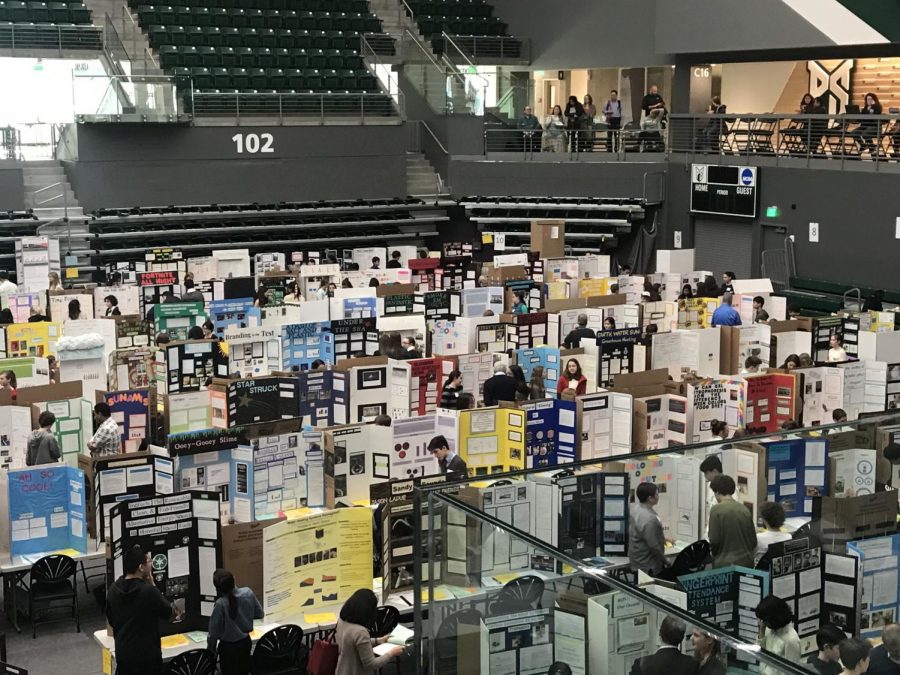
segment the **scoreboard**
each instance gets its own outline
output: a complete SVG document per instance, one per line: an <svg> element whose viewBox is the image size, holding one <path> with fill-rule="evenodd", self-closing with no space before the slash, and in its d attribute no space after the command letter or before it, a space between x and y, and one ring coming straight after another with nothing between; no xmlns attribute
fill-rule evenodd
<svg viewBox="0 0 900 675"><path fill-rule="evenodd" d="M691 164L691 213L725 215L752 218L757 215L758 187L759 168L755 167Z"/></svg>

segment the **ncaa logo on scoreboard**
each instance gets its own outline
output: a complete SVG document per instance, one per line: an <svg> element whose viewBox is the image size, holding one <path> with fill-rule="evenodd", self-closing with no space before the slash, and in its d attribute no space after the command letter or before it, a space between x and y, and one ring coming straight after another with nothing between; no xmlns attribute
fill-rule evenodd
<svg viewBox="0 0 900 675"><path fill-rule="evenodd" d="M741 185L746 186L755 186L756 178L756 172L754 168L748 167L744 167L740 173L739 180Z"/></svg>

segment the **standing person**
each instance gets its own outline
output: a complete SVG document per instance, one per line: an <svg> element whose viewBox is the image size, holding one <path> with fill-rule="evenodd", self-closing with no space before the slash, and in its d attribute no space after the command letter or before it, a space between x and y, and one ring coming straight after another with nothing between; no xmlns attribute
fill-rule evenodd
<svg viewBox="0 0 900 675"><path fill-rule="evenodd" d="M567 361L565 371L558 379L557 388L557 395L561 394L566 389L571 388L575 390L576 397L586 393L587 379L582 373L580 364L577 359L572 358Z"/></svg>
<svg viewBox="0 0 900 675"><path fill-rule="evenodd" d="M18 288L16 284L12 282L8 279L8 273L5 271L0 271L0 295L5 295L18 292Z"/></svg>
<svg viewBox="0 0 900 675"><path fill-rule="evenodd" d="M57 291L63 289L58 272L48 272L48 291Z"/></svg>
<svg viewBox="0 0 900 675"><path fill-rule="evenodd" d="M185 279L183 284L184 288L184 292L181 297L181 301L186 302L206 302L202 292L196 289L195 283L193 279ZM268 295L269 291L266 291L266 300L269 299Z"/></svg>
<svg viewBox="0 0 900 675"><path fill-rule="evenodd" d="M499 401L505 401L514 402L516 399L516 394L518 387L516 380L508 374L507 367L502 364L497 364L494 370L494 375L486 380L484 386L484 404L487 406L493 406L497 405Z"/></svg>
<svg viewBox="0 0 900 675"><path fill-rule="evenodd" d="M681 292L678 297L679 300L684 299L692 299L694 296L693 290L690 284L684 284Z"/></svg>
<svg viewBox="0 0 900 675"><path fill-rule="evenodd" d="M605 122L608 128L606 140L606 151L610 152L614 149L613 142L614 137L618 135L618 131L621 127L623 115L622 103L619 99L617 90L614 89L610 91L610 95L603 107L603 113L605 117Z"/></svg>
<svg viewBox="0 0 900 675"><path fill-rule="evenodd" d="M735 272L729 271L723 272L722 280L722 284L717 295L721 296L727 293L734 295L735 291L734 292L733 282L736 278Z"/></svg>
<svg viewBox="0 0 900 675"><path fill-rule="evenodd" d="M609 316L604 319L603 324L603 330L607 331L610 330L616 330L617 327L616 322L614 317Z"/></svg>
<svg viewBox="0 0 900 675"><path fill-rule="evenodd" d="M868 675L900 675L900 625L893 623L886 626L882 632L882 643L873 649L870 655ZM843 661L843 653L841 655Z"/></svg>
<svg viewBox="0 0 900 675"><path fill-rule="evenodd" d="M566 126L568 138L568 147L571 152L578 150L578 132L582 127L584 115L584 109L581 103L577 100L577 96L569 96L564 113L566 120Z"/></svg>
<svg viewBox="0 0 900 675"><path fill-rule="evenodd" d="M694 653L694 657L697 661L699 666L697 675L726 675L726 664L720 653L721 649L719 641L711 635L698 629L693 630L691 640Z"/></svg>
<svg viewBox="0 0 900 675"><path fill-rule="evenodd" d="M401 345L403 352L400 358L405 360L422 358L422 353L418 350L415 338L406 336L401 339Z"/></svg>
<svg viewBox="0 0 900 675"><path fill-rule="evenodd" d="M457 404L458 398L463 389L463 376L460 370L454 369L448 375L442 389L442 394L440 404L440 408L453 409L457 409Z"/></svg>
<svg viewBox="0 0 900 675"><path fill-rule="evenodd" d="M707 520L706 533L704 536L708 537L708 519L711 509L718 503L711 488L711 483L714 478L723 473L723 469L720 457L716 455L709 455L701 463L699 468L709 486L706 492L706 514Z"/></svg>
<svg viewBox="0 0 900 675"><path fill-rule="evenodd" d="M838 646L846 637L843 631L838 627L832 624L826 624L818 629L816 636L817 652L809 656L806 662L812 666L820 675L839 675L842 671Z"/></svg>
<svg viewBox="0 0 900 675"><path fill-rule="evenodd" d="M713 313L711 320L711 327L722 326L738 326L742 325L741 318L739 312L732 307L733 295L727 291L722 297L721 304Z"/></svg>
<svg viewBox="0 0 900 675"><path fill-rule="evenodd" d="M170 604L155 585L152 574L151 555L136 545L124 552L123 561L124 575L114 582L107 593L106 604L106 615L113 632L118 675L154 675L162 671L162 654L160 642L159 620L180 619L181 612Z"/></svg>
<svg viewBox="0 0 900 675"><path fill-rule="evenodd" d="M398 269L402 268L401 255L401 251L395 250L391 254L391 258L386 264L386 269Z"/></svg>
<svg viewBox="0 0 900 675"><path fill-rule="evenodd" d="M752 301L753 313L753 323L766 323L770 319L768 312L764 309L765 299L761 296L755 296Z"/></svg>
<svg viewBox="0 0 900 675"><path fill-rule="evenodd" d="M542 143L545 149L551 152L563 152L565 148L565 137L566 121L561 108L558 104L552 108L550 115L545 119L544 124L545 133L543 134Z"/></svg>
<svg viewBox="0 0 900 675"><path fill-rule="evenodd" d="M529 311L524 292L518 290L515 294L515 299L512 308L512 313L517 314L527 314Z"/></svg>
<svg viewBox="0 0 900 675"><path fill-rule="evenodd" d="M533 110L531 106L525 106L523 114L517 121L517 128L522 132L523 150L530 152L536 149L540 150L540 143L538 142L540 138L541 124L537 117L533 114Z"/></svg>
<svg viewBox="0 0 900 675"><path fill-rule="evenodd" d="M847 361L848 357L846 352L843 347L841 337L838 333L834 332L829 335L829 348L827 361L831 363Z"/></svg>
<svg viewBox="0 0 900 675"><path fill-rule="evenodd" d="M765 628L764 636L760 645L764 650L794 663L801 663L801 645L799 637L793 626L793 612L785 601L772 594L761 600L756 609L756 616ZM781 672L775 667L760 663L760 672L764 675L777 675Z"/></svg>
<svg viewBox="0 0 900 675"><path fill-rule="evenodd" d="M118 300L116 296L112 295L108 295L104 297L104 301L106 308L104 316L108 317L113 316L121 316L121 311L118 306Z"/></svg>
<svg viewBox="0 0 900 675"><path fill-rule="evenodd" d="M82 320L86 318L81 309L80 301L74 298L68 302L68 320Z"/></svg>
<svg viewBox="0 0 900 675"><path fill-rule="evenodd" d="M579 314L577 318L577 326L571 331L568 334L564 340L564 347L568 349L580 347L581 339L585 338L593 340L596 336L594 330L587 327L589 317L585 314Z"/></svg>
<svg viewBox="0 0 900 675"><path fill-rule="evenodd" d="M542 366L534 366L531 375L528 385L529 390L528 399L531 400L541 400L546 398L545 376L544 367Z"/></svg>
<svg viewBox="0 0 900 675"><path fill-rule="evenodd" d="M380 268L380 262L381 264L380 258L376 256L377 257L373 257L371 261L371 265L370 269L375 270L381 269Z"/></svg>
<svg viewBox="0 0 900 675"><path fill-rule="evenodd" d="M653 126L659 126L664 118L666 111L664 99L659 95L657 85L654 84L649 87L648 93L642 98L641 107L645 115L645 122L649 122Z"/></svg>
<svg viewBox="0 0 900 675"><path fill-rule="evenodd" d="M791 539L791 534L781 529L786 519L786 515L782 505L776 502L766 501L759 505L759 517L765 529L757 534L757 544L754 563L758 563L768 550L769 545Z"/></svg>
<svg viewBox="0 0 900 675"><path fill-rule="evenodd" d="M515 401L520 402L528 400L530 391L528 383L525 378L524 370L518 364L513 364L508 367L510 375L514 380L516 384Z"/></svg>
<svg viewBox="0 0 900 675"><path fill-rule="evenodd" d="M717 503L711 510L709 516L709 538L714 568L736 565L752 568L757 544L756 530L750 511L742 504L733 499L736 487L733 479L726 475L718 475L711 481L710 486L716 497Z"/></svg>
<svg viewBox="0 0 900 675"><path fill-rule="evenodd" d="M846 675L862 675L863 673L872 672L870 668L871 660L872 645L869 641L856 638L849 638L842 641L838 646L841 661L844 668L842 672Z"/></svg>
<svg viewBox="0 0 900 675"><path fill-rule="evenodd" d="M94 407L94 420L99 426L87 444L92 456L96 457L100 456L118 454L122 452L121 436L118 424L115 419L111 419L111 407L105 402L98 402Z"/></svg>
<svg viewBox="0 0 900 675"><path fill-rule="evenodd" d="M713 96L707 111L707 115L712 116L701 132L702 140L701 150L707 149L718 154L720 139L724 131L724 124L722 118L712 117L725 114L726 110L726 106L722 104L719 96Z"/></svg>
<svg viewBox="0 0 900 675"><path fill-rule="evenodd" d="M725 441L729 436L729 428L726 422L716 419L715 419L710 422L710 431L714 438L719 438Z"/></svg>
<svg viewBox="0 0 900 675"><path fill-rule="evenodd" d="M326 300L329 296L329 284L326 276L319 279L319 286L315 292L316 300Z"/></svg>
<svg viewBox="0 0 900 675"><path fill-rule="evenodd" d="M758 357L751 354L745 360L743 369L740 375L746 375L759 374L759 370L762 365L762 360Z"/></svg>
<svg viewBox="0 0 900 675"><path fill-rule="evenodd" d="M247 587L236 587L234 576L227 569L216 569L213 575L213 583L217 592L217 598L209 621L208 636L208 650L214 654L218 651L221 675L249 675L251 671L251 636L255 619L262 619L264 615L263 609L252 590Z"/></svg>
<svg viewBox="0 0 900 675"><path fill-rule="evenodd" d="M374 675L391 661L405 652L405 647L395 646L387 653L381 656L376 656L373 651L373 647L386 642L389 636L378 638L371 638L369 628L375 623L377 612L377 599L372 589L359 589L352 594L341 609L335 632L335 638L339 650L339 654L335 675Z"/></svg>
<svg viewBox="0 0 900 675"><path fill-rule="evenodd" d="M654 576L658 575L666 568L664 528L654 508L659 503L659 489L654 483L644 482L636 486L635 493L638 503L631 508L629 514L629 543L628 552L629 562L632 568Z"/></svg>
<svg viewBox="0 0 900 675"><path fill-rule="evenodd" d="M581 150L587 152L593 152L593 129L595 118L597 113L597 109L590 94L585 94L582 105L583 109L581 140Z"/></svg>
<svg viewBox="0 0 900 675"><path fill-rule="evenodd" d="M0 371L0 391L8 391L14 401L16 399L17 391L17 379L15 373L11 370L6 370L4 371Z"/></svg>
<svg viewBox="0 0 900 675"><path fill-rule="evenodd" d="M791 354L786 357L784 364L782 364L781 369L788 371L803 367L800 358L797 354Z"/></svg>
<svg viewBox="0 0 900 675"><path fill-rule="evenodd" d="M448 441L443 435L437 435L431 439L427 447L428 451L437 459L441 473L445 474L449 472L467 472L467 467L466 462L450 449Z"/></svg>
<svg viewBox="0 0 900 675"><path fill-rule="evenodd" d="M680 652L680 647L687 629L686 625L679 619L667 615L660 624L659 635L661 645L655 654L638 658L631 668L630 675L696 675L698 668L697 662L689 656Z"/></svg>
<svg viewBox="0 0 900 675"><path fill-rule="evenodd" d="M56 421L55 415L47 410L40 414L38 421L39 429L32 431L27 444L26 465L31 466L58 462L61 454L56 437L52 432L52 428Z"/></svg>

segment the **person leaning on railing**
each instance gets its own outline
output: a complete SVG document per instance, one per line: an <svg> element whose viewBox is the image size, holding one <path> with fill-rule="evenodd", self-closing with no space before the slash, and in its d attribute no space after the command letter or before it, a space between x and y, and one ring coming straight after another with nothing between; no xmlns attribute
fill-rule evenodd
<svg viewBox="0 0 900 675"><path fill-rule="evenodd" d="M565 147L565 136L566 122L561 109L560 105L555 105L552 110L550 115L546 118L544 125L545 132L543 136L543 145L544 149L552 152L563 152Z"/></svg>
<svg viewBox="0 0 900 675"><path fill-rule="evenodd" d="M534 114L531 106L525 106L523 114L517 121L517 128L522 132L524 149L529 150L540 149L540 140L542 127L540 122Z"/></svg>

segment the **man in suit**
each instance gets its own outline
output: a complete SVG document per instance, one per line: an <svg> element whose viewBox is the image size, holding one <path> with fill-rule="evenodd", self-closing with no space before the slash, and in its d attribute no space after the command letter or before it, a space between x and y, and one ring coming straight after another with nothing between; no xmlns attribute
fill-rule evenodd
<svg viewBox="0 0 900 675"><path fill-rule="evenodd" d="M431 439L428 445L428 451L437 458L441 473L445 474L449 472L467 472L467 466L465 461L449 448L449 443L443 435L437 435Z"/></svg>
<svg viewBox="0 0 900 675"><path fill-rule="evenodd" d="M516 401L516 380L507 373L506 367L502 365L498 365L495 369L493 376L485 381L484 388L484 402L486 406L492 406L497 405L499 401Z"/></svg>
<svg viewBox="0 0 900 675"><path fill-rule="evenodd" d="M900 675L900 624L889 624L882 631L882 644L874 648L869 655L869 666L866 672L870 675Z"/></svg>
<svg viewBox="0 0 900 675"><path fill-rule="evenodd" d="M577 327L571 331L566 337L564 341L564 347L568 349L580 347L580 343L583 338L591 339L595 338L595 331L587 327L588 319L587 314L579 314L577 321Z"/></svg>
<svg viewBox="0 0 900 675"><path fill-rule="evenodd" d="M632 666L631 675L655 675L659 674L672 675L695 675L698 671L698 661L680 652L680 647L686 631L686 625L681 620L668 616L660 624L659 637L662 645L655 654L637 659Z"/></svg>

